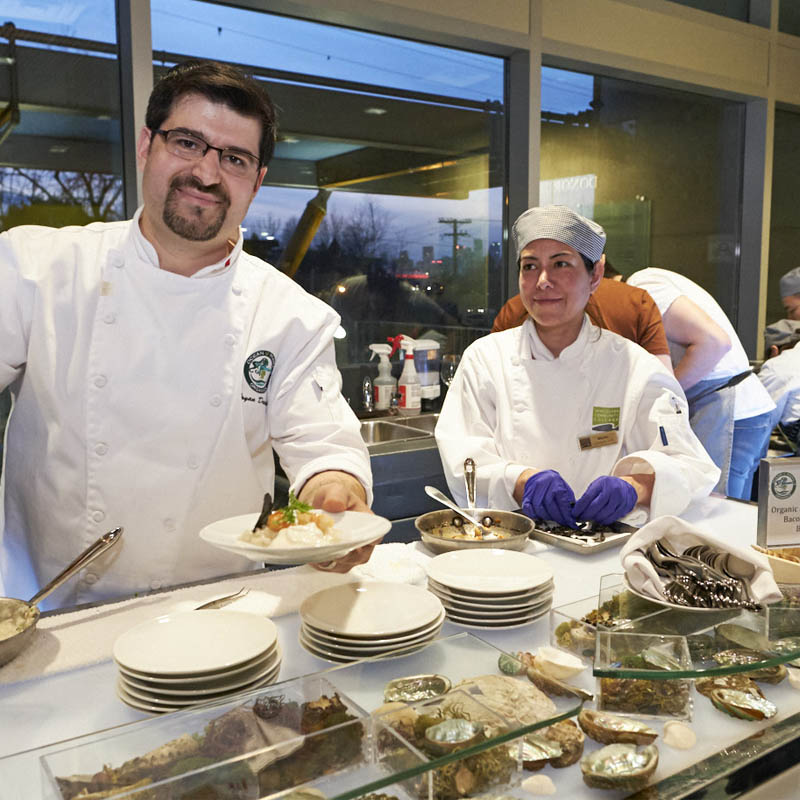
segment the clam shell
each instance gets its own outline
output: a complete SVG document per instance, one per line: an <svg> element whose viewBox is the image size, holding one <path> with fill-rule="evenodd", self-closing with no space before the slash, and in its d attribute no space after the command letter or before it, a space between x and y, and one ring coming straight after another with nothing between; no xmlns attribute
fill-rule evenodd
<svg viewBox="0 0 800 800"><path fill-rule="evenodd" d="M585 733L593 739L604 744L619 743L650 744L657 738L658 733L643 722L605 712L583 709L578 716L578 723Z"/></svg>
<svg viewBox="0 0 800 800"><path fill-rule="evenodd" d="M533 665L543 673L559 680L565 680L585 670L585 664L580 658L563 650L548 646L542 646L537 651Z"/></svg>
<svg viewBox="0 0 800 800"><path fill-rule="evenodd" d="M697 740L697 736L689 725L679 721L673 720L665 722L663 732L663 742L674 749L685 750L692 749L696 744Z"/></svg>
<svg viewBox="0 0 800 800"><path fill-rule="evenodd" d="M567 684L562 681L544 673L534 666L527 669L527 675L530 681L539 689L547 694L562 696L573 696L583 700L589 700L593 699L593 695L589 692L578 687Z"/></svg>
<svg viewBox="0 0 800 800"><path fill-rule="evenodd" d="M581 764L584 782L592 788L613 789L625 791L637 791L645 786L655 771L658 763L658 749L652 744L639 749L635 745L617 743L608 745L583 757Z"/></svg>
<svg viewBox="0 0 800 800"><path fill-rule="evenodd" d="M451 687L451 681L444 676L436 674L423 674L394 679L387 684L384 690L384 699L385 703L394 702L403 702L410 703L435 697L447 693Z"/></svg>
<svg viewBox="0 0 800 800"><path fill-rule="evenodd" d="M483 738L483 724L469 720L456 718L447 720L429 727L425 731L425 740L432 750L441 753L447 753L476 743Z"/></svg>
<svg viewBox="0 0 800 800"><path fill-rule="evenodd" d="M710 693L709 698L715 707L734 717L746 720L757 721L770 718L778 712L774 704L762 697L757 696L749 692L727 689L715 689Z"/></svg>

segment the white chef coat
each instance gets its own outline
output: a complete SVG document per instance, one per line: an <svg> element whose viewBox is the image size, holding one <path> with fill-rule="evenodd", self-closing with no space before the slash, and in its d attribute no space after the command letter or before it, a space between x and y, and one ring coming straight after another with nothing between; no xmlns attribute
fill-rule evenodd
<svg viewBox="0 0 800 800"><path fill-rule="evenodd" d="M467 347L446 398L435 433L451 493L458 503L464 503L463 462L469 456L477 462L476 505L501 509L517 508L512 491L520 474L528 468L558 470L579 499L591 481L601 475L656 474L649 516L680 513L692 500L708 495L720 474L689 426L687 402L679 385L657 358L623 337L595 326L586 315L578 338L555 359L539 338L530 318L522 326L483 337ZM582 450L578 438L611 428L617 423L617 443Z"/></svg>
<svg viewBox="0 0 800 800"><path fill-rule="evenodd" d="M731 347L702 380L719 380L731 378L750 369L748 357L729 319L712 295L700 286L681 274L659 268L646 268L633 274L625 281L630 285L644 289L651 295L663 317L676 299L683 295L698 306L718 325L723 329L730 339ZM746 419L774 410L774 404L754 374L735 385L734 420ZM674 367L683 357L687 348L668 338L671 359Z"/></svg>
<svg viewBox="0 0 800 800"><path fill-rule="evenodd" d="M141 233L136 212L135 220L56 229L23 225L0 235L0 388L10 385L17 399L8 425L1 569L6 593L28 598L105 531L120 525L126 530L119 545L92 564L55 594L52 606L99 600L252 568L257 564L205 544L197 535L202 526L222 518L260 510L264 492L273 492L275 449L295 490L315 473L333 468L351 473L372 493L369 459L356 418L340 394L332 337L339 315L274 268L242 251L242 234L230 256L189 278L159 269L155 251Z"/></svg>
<svg viewBox="0 0 800 800"><path fill-rule="evenodd" d="M777 423L789 424L800 419L800 342L764 362L759 372L758 377L769 393L776 405L777 410L773 419Z"/></svg>

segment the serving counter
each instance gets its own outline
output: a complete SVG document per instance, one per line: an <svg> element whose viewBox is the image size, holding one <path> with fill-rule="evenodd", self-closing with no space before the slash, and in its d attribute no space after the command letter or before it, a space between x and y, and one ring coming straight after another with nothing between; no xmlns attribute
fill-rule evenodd
<svg viewBox="0 0 800 800"><path fill-rule="evenodd" d="M298 642L299 619L296 611L305 596L325 586L351 579L302 568L235 576L98 607L42 615L39 649L0 669L0 796L5 800L35 800L46 796L43 781L43 757L66 748L65 740L151 718L149 714L127 706L116 695L117 669L110 656L115 636L142 620L179 607L189 607L245 585L267 593L275 599L270 614L277 626L283 652L280 682L330 669L324 677L372 712L377 702L370 676L382 685L396 663L397 676L408 674L400 662L391 659L358 666L358 680L353 681L353 667L339 668L308 653ZM778 716L762 723L733 719L714 709L706 699L695 695L692 725L698 736L697 746L685 752L662 746L657 774L658 798L683 797L692 785L701 785L800 737L800 722L791 718L800 712L800 694L786 682L769 687L769 698L778 706ZM555 574L554 607L597 596L602 576L621 572L618 549L582 556L531 541L528 549L549 563ZM712 496L690 508L683 516L714 534L744 546L755 542L757 506ZM510 630L470 630L470 634L503 651L533 651L550 640L550 622L546 616L530 625ZM583 785L578 766L557 770L546 768L561 796L580 798L604 795ZM427 558L421 544L380 546L387 548L407 548L419 563ZM465 629L446 621L440 637L464 635ZM617 792L605 792L608 797L622 796ZM593 689L593 680L586 672L586 679Z"/></svg>

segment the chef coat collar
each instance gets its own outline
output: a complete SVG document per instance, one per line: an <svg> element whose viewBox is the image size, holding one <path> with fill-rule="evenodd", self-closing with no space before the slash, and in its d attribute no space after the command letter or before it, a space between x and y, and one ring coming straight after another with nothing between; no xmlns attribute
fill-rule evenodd
<svg viewBox="0 0 800 800"><path fill-rule="evenodd" d="M132 221L131 238L138 257L143 261L160 270L157 252L152 244L142 233L139 220L144 207L140 206L135 213ZM240 228L237 241L234 247L226 256L215 263L203 268L189 277L194 278L205 278L214 277L226 272L235 264L242 249L243 237Z"/></svg>
<svg viewBox="0 0 800 800"><path fill-rule="evenodd" d="M529 317L523 324L521 340L523 351L528 351L531 359L545 361L555 361L556 357L552 353L543 343L540 338L533 320ZM581 328L575 341L561 351L558 360L567 361L578 357L582 354L594 326L589 319L588 315L584 314Z"/></svg>

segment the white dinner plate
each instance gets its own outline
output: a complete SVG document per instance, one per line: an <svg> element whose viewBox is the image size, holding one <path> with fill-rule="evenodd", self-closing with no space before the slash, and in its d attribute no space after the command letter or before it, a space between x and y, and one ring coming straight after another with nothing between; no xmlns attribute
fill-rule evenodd
<svg viewBox="0 0 800 800"><path fill-rule="evenodd" d="M451 603L444 602L445 610L448 615L457 614L463 617L468 617L476 619L481 618L489 621L523 617L531 614L544 606L552 604L552 596L547 596L536 603L530 604L522 608L499 611L492 609L463 608Z"/></svg>
<svg viewBox="0 0 800 800"><path fill-rule="evenodd" d="M431 559L427 566L428 575L441 585L461 591L493 595L506 595L510 593L535 590L553 579L553 572L550 566L537 556L517 551L499 549L473 550L448 551Z"/></svg>
<svg viewBox="0 0 800 800"><path fill-rule="evenodd" d="M436 634L412 645L407 645L386 651L382 653L365 655L349 654L321 647L305 636L301 631L298 638L301 644L307 651L324 660L340 663L351 663L366 658L371 658L379 656L383 659L388 659L394 657L402 657L423 648L436 639Z"/></svg>
<svg viewBox="0 0 800 800"><path fill-rule="evenodd" d="M224 690L213 693L176 695L147 691L126 682L122 675L119 679L119 688L135 699L159 705L165 705L186 706L204 702L209 702L274 683L279 673L281 664L277 663L264 672L259 677L236 686L231 686Z"/></svg>
<svg viewBox="0 0 800 800"><path fill-rule="evenodd" d="M333 518L338 537L335 543L312 547L301 545L294 547L259 546L240 539L241 533L252 530L260 514L247 514L220 520L204 527L199 534L202 540L212 545L245 557L253 561L281 565L291 565L326 562L337 558L357 548L378 540L390 530L391 522L385 518L366 512L345 511L336 513L324 512Z"/></svg>
<svg viewBox="0 0 800 800"><path fill-rule="evenodd" d="M306 622L302 623L303 628L317 640L327 645L357 648L363 647L400 645L404 642L416 639L430 633L441 626L445 618L445 611L443 608L441 613L433 622L421 627L399 635L384 637L356 638L334 634L315 627Z"/></svg>
<svg viewBox="0 0 800 800"><path fill-rule="evenodd" d="M429 581L428 590L441 599L444 605L456 605L460 607L502 611L528 607L553 594L553 584L546 584L547 588L543 591L538 591L524 595L522 599L513 598L515 602L492 603L480 599L476 599L471 596L463 595L443 589Z"/></svg>
<svg viewBox="0 0 800 800"><path fill-rule="evenodd" d="M505 624L491 624L483 622L464 622L448 617L448 621L452 624L460 627L471 628L486 630L504 630L518 628L528 625L538 620L548 613L550 606L548 606L530 617L515 623Z"/></svg>
<svg viewBox="0 0 800 800"><path fill-rule="evenodd" d="M171 613L142 623L117 637L112 652L115 661L122 666L135 671L149 673L154 677L210 673L243 664L270 650L278 639L276 625L268 618L250 614L221 610L204 610Z"/></svg>
<svg viewBox="0 0 800 800"><path fill-rule="evenodd" d="M225 691L247 684L264 677L274 670L281 660L281 654L278 649L269 658L235 674L189 684L174 684L156 681L143 680L132 676L124 670L120 670L120 677L127 687L134 688L156 695L177 696L185 696L207 694Z"/></svg>
<svg viewBox="0 0 800 800"><path fill-rule="evenodd" d="M423 588L399 583L365 581L349 583L324 589L309 596L300 607L300 616L303 621L315 628L335 634L358 638L388 637L410 632L433 622L441 615L443 608L440 599Z"/></svg>
<svg viewBox="0 0 800 800"><path fill-rule="evenodd" d="M168 676L160 673L145 672L131 669L117 662L117 666L120 672L131 678L141 681L150 682L177 687L184 685L196 686L203 683L220 679L225 679L259 666L264 666L266 662L275 658L278 645L277 641L264 652L253 658L239 664L221 669L202 673L175 673Z"/></svg>
<svg viewBox="0 0 800 800"><path fill-rule="evenodd" d="M422 633L408 639L385 641L381 644L374 644L372 639L368 644L359 643L355 644L348 642L333 642L323 638L313 630L304 625L300 627L303 635L318 647L361 657L367 657L372 654L409 647L436 636L444 623L445 612L435 626Z"/></svg>
<svg viewBox="0 0 800 800"><path fill-rule="evenodd" d="M503 594L484 594L473 592L467 592L444 585L429 576L428 581L428 588L439 596L448 595L462 602L476 603L482 606L491 605L496 606L504 606L525 603L529 602L544 594L553 592L554 582L550 580L533 590Z"/></svg>

